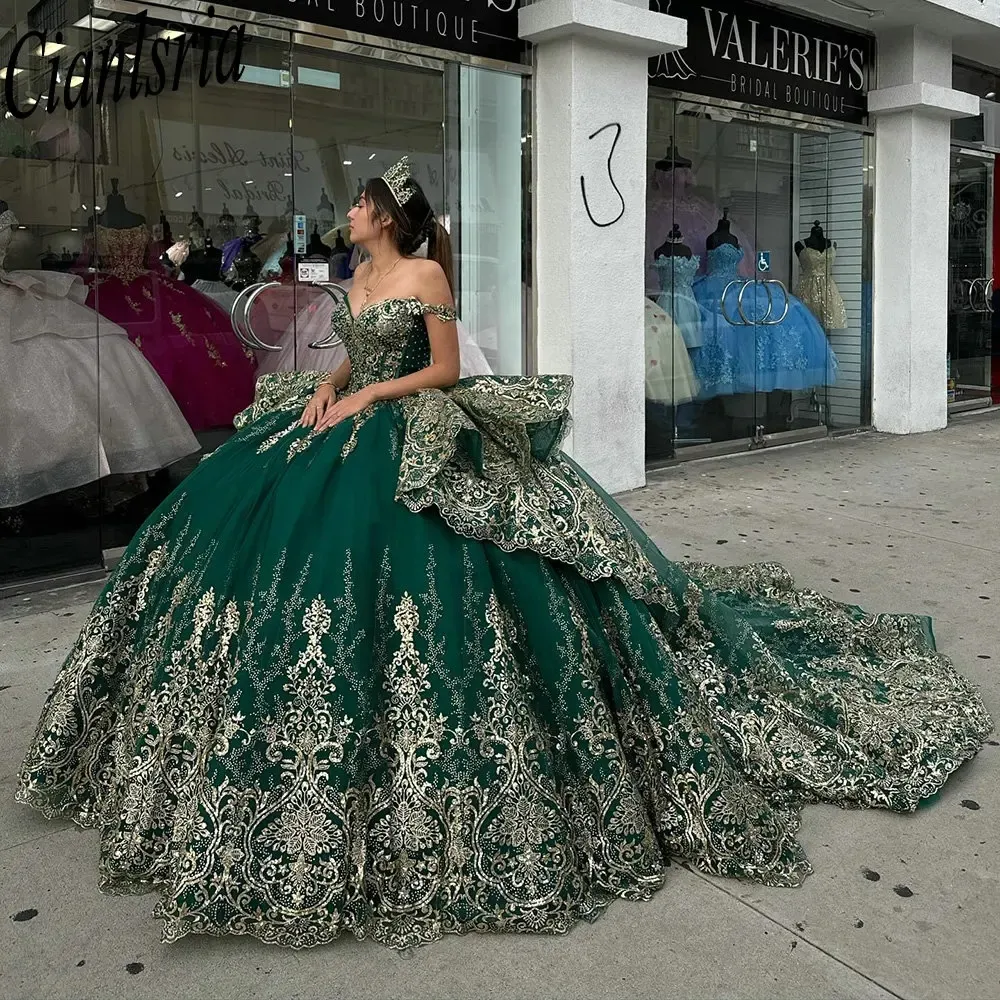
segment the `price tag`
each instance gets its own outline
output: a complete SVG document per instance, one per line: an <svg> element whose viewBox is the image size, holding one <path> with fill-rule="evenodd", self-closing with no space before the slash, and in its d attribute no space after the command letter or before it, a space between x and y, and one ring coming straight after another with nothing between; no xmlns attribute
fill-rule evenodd
<svg viewBox="0 0 1000 1000"><path fill-rule="evenodd" d="M330 282L330 266L327 260L304 260L298 262L297 269L298 281L302 283L319 283Z"/></svg>
<svg viewBox="0 0 1000 1000"><path fill-rule="evenodd" d="M297 214L294 216L293 235L294 252L297 256L301 256L306 253L307 245L307 220L305 215Z"/></svg>

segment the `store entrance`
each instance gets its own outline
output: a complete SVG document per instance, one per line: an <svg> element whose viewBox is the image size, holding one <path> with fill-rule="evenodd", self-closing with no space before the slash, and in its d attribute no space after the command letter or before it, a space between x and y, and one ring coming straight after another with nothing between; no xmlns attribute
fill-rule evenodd
<svg viewBox="0 0 1000 1000"><path fill-rule="evenodd" d="M995 158L992 153L956 149L952 151L949 206L949 311L948 334L948 401L951 412L990 405L993 358L993 334L995 301L993 263L993 206Z"/></svg>
<svg viewBox="0 0 1000 1000"><path fill-rule="evenodd" d="M647 457L651 462L743 449L825 434L830 426L860 424L863 222L863 135L796 123L781 124L748 111L737 112L655 94L650 97L646 249Z"/></svg>
<svg viewBox="0 0 1000 1000"><path fill-rule="evenodd" d="M5 115L0 194L17 217L0 217L6 273L34 275L38 294L30 298L6 285L14 329L0 402L5 465L0 481L0 589L70 568L103 567L129 542L138 526L233 429L233 418L253 400L256 381L265 373L336 368L345 352L330 336L332 311L351 283L358 255L349 242L345 216L365 183L405 155L458 249L456 296L469 333L494 371L517 375L522 364L522 77L430 58L335 42L331 39L160 8L115 3L112 9L46 29L60 34L60 67L88 66L81 53L92 52L95 76L59 74L70 100L45 108L52 59L25 45L13 79L16 107L28 117ZM100 66L109 67L100 100Z"/></svg>

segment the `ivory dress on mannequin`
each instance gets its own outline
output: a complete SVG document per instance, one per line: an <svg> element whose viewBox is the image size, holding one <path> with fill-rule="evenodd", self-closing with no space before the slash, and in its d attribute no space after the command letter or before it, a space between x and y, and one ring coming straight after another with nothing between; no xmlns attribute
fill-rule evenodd
<svg viewBox="0 0 1000 1000"><path fill-rule="evenodd" d="M645 298L645 337L646 359L645 394L647 400L668 405L675 405L693 400L698 395L698 381L695 375L682 331L671 316L659 305Z"/></svg>
<svg viewBox="0 0 1000 1000"><path fill-rule="evenodd" d="M2 266L17 222L13 212L0 213L0 368L4 378L0 394L0 509L21 505L41 497L83 485L110 474L127 474L157 470L199 450L199 443L158 375L120 326L100 318L84 304L88 290L76 275L49 271L5 271Z"/></svg>

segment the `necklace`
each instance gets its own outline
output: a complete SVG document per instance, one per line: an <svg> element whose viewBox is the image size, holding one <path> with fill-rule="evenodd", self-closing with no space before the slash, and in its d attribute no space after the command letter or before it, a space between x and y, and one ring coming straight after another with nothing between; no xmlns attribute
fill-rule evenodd
<svg viewBox="0 0 1000 1000"><path fill-rule="evenodd" d="M402 259L401 255L378 279L373 286L366 283L364 287L365 295L360 307L362 308L366 306L371 295L379 286L382 282L395 268ZM374 273L374 265L372 265L372 270Z"/></svg>

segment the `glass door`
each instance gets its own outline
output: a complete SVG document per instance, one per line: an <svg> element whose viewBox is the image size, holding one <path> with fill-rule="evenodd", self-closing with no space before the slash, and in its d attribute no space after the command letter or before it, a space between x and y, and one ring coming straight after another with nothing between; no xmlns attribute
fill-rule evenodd
<svg viewBox="0 0 1000 1000"><path fill-rule="evenodd" d="M831 422L831 391L840 371L834 339L851 340L852 376L860 387L861 298L863 137L852 134L844 144L828 130L777 124L752 113L735 112L653 94L650 100L646 252L646 368L647 458L652 461L759 446L769 442L824 433ZM853 291L850 319L838 281Z"/></svg>
<svg viewBox="0 0 1000 1000"><path fill-rule="evenodd" d="M949 214L949 279L948 366L948 402L953 409L988 405L991 397L992 335L994 310L993 250L992 241L994 160L991 154L954 150L951 159Z"/></svg>
<svg viewBox="0 0 1000 1000"><path fill-rule="evenodd" d="M124 488L112 478L102 482L102 548L112 556L128 543L139 525L200 461L233 433L233 418L252 401L264 351L253 350L250 338L230 321L238 295L265 274L280 279L286 272L296 179L291 129L291 35L287 32L191 15L170 22L144 12L133 16L103 12L91 20L91 44L96 53L112 48L116 66L123 66L126 90L121 99L94 105L95 205L78 209L88 218L81 274L91 293L87 304L99 314L104 331L101 365L101 406L114 411L131 386L122 385L107 346L129 343L145 363L147 377L156 380L160 410L143 415L143 432L158 445L157 465L144 461L138 488Z"/></svg>
<svg viewBox="0 0 1000 1000"><path fill-rule="evenodd" d="M346 358L343 346L330 335L333 309L351 287L359 253L351 244L346 215L369 179L382 173L405 154L409 155L414 174L436 207L445 204L444 135L444 73L439 69L400 63L380 58L362 58L331 48L329 41L296 34L288 73L279 80L286 99L291 98L289 159L280 172L288 188L285 210L276 231L285 237L277 267L265 265L235 305L238 332L256 356L258 373L298 370L333 370Z"/></svg>

